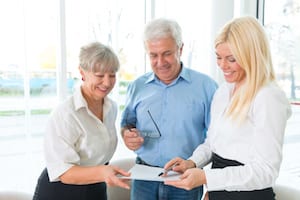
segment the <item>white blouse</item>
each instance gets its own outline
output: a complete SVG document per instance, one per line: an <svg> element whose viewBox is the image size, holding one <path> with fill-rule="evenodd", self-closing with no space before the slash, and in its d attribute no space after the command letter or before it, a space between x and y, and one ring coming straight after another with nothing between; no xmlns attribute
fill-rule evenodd
<svg viewBox="0 0 300 200"><path fill-rule="evenodd" d="M207 187L208 191L216 191L220 190L235 191L248 191L262 189L272 187L279 173L280 166L282 159L282 148L286 123L291 114L290 104L282 90L274 83L269 84L260 90L252 103L245 122L241 126L225 117L225 111L230 102L230 95L234 85L225 82L217 91L214 96L211 108L211 122L205 142L197 148L189 159L193 160L198 167L204 167L210 160L213 152L224 158L239 161L245 165L241 166L227 167L223 169L205 169L205 173L207 181Z"/></svg>
<svg viewBox="0 0 300 200"><path fill-rule="evenodd" d="M75 165L88 166L93 166L107 163L112 157L116 149L117 143L117 137L115 123L117 115L117 104L107 97L104 99L103 122L96 117L88 108L86 100L83 98L80 88L71 97L57 107L52 113L46 127L46 131L44 141L44 148L46 165L49 175L50 181L58 181L60 176L70 168Z"/></svg>

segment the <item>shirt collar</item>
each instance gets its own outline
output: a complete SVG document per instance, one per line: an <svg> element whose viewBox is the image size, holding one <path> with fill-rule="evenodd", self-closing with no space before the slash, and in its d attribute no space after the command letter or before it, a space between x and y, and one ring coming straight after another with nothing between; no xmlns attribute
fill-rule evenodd
<svg viewBox="0 0 300 200"><path fill-rule="evenodd" d="M79 87L75 90L74 95L74 102L75 110L79 110L81 108L88 108L87 103L85 99L82 94L81 87Z"/></svg>
<svg viewBox="0 0 300 200"><path fill-rule="evenodd" d="M75 110L77 111L82 108L86 108L88 111L88 107L86 99L84 98L82 94L81 87L79 87L79 88L75 90L74 95L74 100L73 98ZM105 115L109 112L113 105L112 100L108 97L104 97L103 112L103 116L107 116Z"/></svg>
<svg viewBox="0 0 300 200"><path fill-rule="evenodd" d="M175 83L180 79L182 79L188 82L191 82L191 79L190 74L186 67L184 66L182 62L181 63L181 71L178 76L170 85L174 84ZM147 80L146 79L145 83L149 83L153 81L159 81L159 79L155 76L156 75L152 72L149 76Z"/></svg>

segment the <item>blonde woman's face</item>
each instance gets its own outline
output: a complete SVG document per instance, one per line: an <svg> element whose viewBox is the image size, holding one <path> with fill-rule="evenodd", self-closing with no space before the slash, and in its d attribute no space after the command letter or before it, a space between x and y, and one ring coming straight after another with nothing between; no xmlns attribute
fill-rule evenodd
<svg viewBox="0 0 300 200"><path fill-rule="evenodd" d="M236 61L236 60L232 54L228 44L226 43L220 43L216 48L217 63L220 68L223 72L223 73L225 80L229 83L236 83L236 85L240 85L244 81L246 76L245 73L245 72L241 67Z"/></svg>

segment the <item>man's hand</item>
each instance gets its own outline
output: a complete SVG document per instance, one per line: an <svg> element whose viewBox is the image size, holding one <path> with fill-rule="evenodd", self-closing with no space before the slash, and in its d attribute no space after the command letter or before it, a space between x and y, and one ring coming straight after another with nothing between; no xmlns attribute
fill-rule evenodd
<svg viewBox="0 0 300 200"><path fill-rule="evenodd" d="M136 128L132 128L130 129L124 129L123 132L123 139L126 146L131 150L135 150L139 149L142 145L144 141L144 138L140 136L140 135L137 129Z"/></svg>

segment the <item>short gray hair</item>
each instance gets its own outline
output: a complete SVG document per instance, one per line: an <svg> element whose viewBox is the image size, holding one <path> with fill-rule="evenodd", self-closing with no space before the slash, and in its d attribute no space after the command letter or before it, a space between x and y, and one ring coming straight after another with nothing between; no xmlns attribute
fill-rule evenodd
<svg viewBox="0 0 300 200"><path fill-rule="evenodd" d="M93 42L88 44L81 47L80 51L79 60L81 68L86 71L97 72L117 72L119 69L120 65L119 60L117 56L111 48L99 42Z"/></svg>
<svg viewBox="0 0 300 200"><path fill-rule="evenodd" d="M176 21L168 19L163 18L159 18L151 21L146 25L144 32L144 44L148 41L150 41L163 38L171 37L176 43L179 48L181 48L183 44L182 39L182 30L178 23Z"/></svg>

